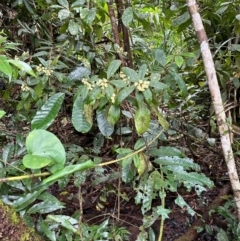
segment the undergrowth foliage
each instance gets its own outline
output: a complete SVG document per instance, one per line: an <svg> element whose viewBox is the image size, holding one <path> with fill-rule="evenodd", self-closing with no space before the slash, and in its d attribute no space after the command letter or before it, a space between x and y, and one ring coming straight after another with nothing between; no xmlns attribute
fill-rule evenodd
<svg viewBox="0 0 240 241"><path fill-rule="evenodd" d="M200 112L208 112L208 107L199 104L199 95L206 94L205 80L202 74L203 70L191 31L187 28L190 23L186 8L174 3L170 8L165 0L160 7L133 1L133 6L125 6L122 17L122 23L131 33L131 54L134 58L134 68L123 66L121 60L129 55L125 48L114 43L111 29L107 1L74 1L58 0L53 3L37 0L35 4L25 1L23 6L18 6L33 19L35 24L27 23L25 16L18 16L18 34L24 33L27 42L20 46L6 39L11 36L8 30L0 32L0 42L1 50L4 54L0 55L0 75L5 86L11 86L0 90L0 98L5 104L0 111L0 118L9 117L14 123L20 120L28 122L30 126L24 134L16 133L15 143L0 137L0 141L8 142L4 147L0 164L0 177L6 182L0 182L0 195L2 200L13 207L30 226L35 228L46 240L82 240L86 241L99 240L129 240L131 235L120 218L120 210L106 213L102 222L94 225L85 222L82 207L86 193L83 189L91 179L91 186L103 185L97 207L100 211L106 201L113 196L119 206L122 201L129 202L129 197L115 184L123 182L135 191L134 203L140 206L143 217L137 241L150 241L161 240L163 232L163 224L172 210L165 204L167 192L177 192L174 202L179 206L186 209L191 216L196 214L178 190L183 187L189 192L194 191L199 195L208 188L213 186L213 182L201 172L200 166L190 159L183 148L171 143L181 122L192 131L195 121L201 120ZM59 115L64 112L71 113L68 117L77 133L94 135L92 146L82 146L71 143L62 143L58 137L49 131ZM71 182L78 191L79 209L71 216L62 213L67 205L50 192L56 186L62 190ZM107 142L111 143L110 153L111 161L105 161L102 152ZM25 47L32 40L30 51L19 51L18 48ZM152 226L160 218L159 231L153 230ZM239 233L236 223L231 223L235 233ZM217 212L230 219L222 209ZM221 79L227 74L220 71ZM228 10L220 8L223 12Z"/></svg>

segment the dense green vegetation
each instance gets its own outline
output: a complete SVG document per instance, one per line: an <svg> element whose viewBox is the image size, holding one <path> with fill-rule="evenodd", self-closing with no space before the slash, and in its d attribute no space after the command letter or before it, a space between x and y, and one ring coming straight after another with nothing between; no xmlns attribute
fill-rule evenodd
<svg viewBox="0 0 240 241"><path fill-rule="evenodd" d="M8 1L0 6L0 119L0 142L2 154L0 158L0 177L6 182L0 182L0 197L6 203L13 206L23 219L46 240L130 240L131 235L124 224L120 222L120 207L122 201L129 202L129 197L119 188L124 185L131 187L134 192L135 205L139 205L142 216L142 223L137 240L162 240L164 221L172 210L165 205L167 192L176 193L174 202L193 216L197 213L187 202L178 190L182 188L188 192L194 192L200 197L203 191L214 186L214 182L201 171L201 166L194 161L191 148L187 150L177 142L186 134L202 143L214 148L218 137L215 119L210 106L210 97L198 44L185 1L131 1L118 0L114 1L60 0L51 1L37 0ZM239 40L240 26L239 1L206 1L199 1L200 10L204 22L215 64L224 102L236 127L239 119L238 110L235 106L238 96L240 69L240 49ZM112 213L105 214L103 221L95 225L85 222L82 208L87 190L100 184L102 189L98 197L104 203L113 196L118 208ZM50 191L57 188L64 192L71 183L77 190L79 209L71 215L61 211L68 206ZM239 235L238 220L226 210L234 205L228 203L223 209L219 208L218 212L229 222L229 230L216 229L215 236L224 235L235 241ZM152 226L160 217L159 230L154 230ZM79 138L85 138L83 143L79 144ZM160 200L157 205L153 204L155 200ZM199 125L206 124L204 128Z"/></svg>

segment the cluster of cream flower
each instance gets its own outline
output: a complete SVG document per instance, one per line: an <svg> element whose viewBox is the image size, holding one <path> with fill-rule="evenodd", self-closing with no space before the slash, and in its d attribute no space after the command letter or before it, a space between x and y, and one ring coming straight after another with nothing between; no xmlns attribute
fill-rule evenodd
<svg viewBox="0 0 240 241"><path fill-rule="evenodd" d="M37 66L36 70L39 72L43 72L46 76L51 76L51 75L53 72L54 71L46 67L42 66L42 64L38 65L40 66Z"/></svg>
<svg viewBox="0 0 240 241"><path fill-rule="evenodd" d="M116 95L114 92L111 97L111 102L114 103L115 103Z"/></svg>
<svg viewBox="0 0 240 241"><path fill-rule="evenodd" d="M120 75L120 77L125 84L129 84L129 79L131 78L127 77L121 70Z"/></svg>
<svg viewBox="0 0 240 241"><path fill-rule="evenodd" d="M83 84L86 85L88 90L92 90L94 88L94 84L89 83L87 79L85 78L83 78L82 81Z"/></svg>
<svg viewBox="0 0 240 241"><path fill-rule="evenodd" d="M139 82L135 82L135 84L134 84L137 88L137 90L142 91L142 92L146 90L149 86L149 81L145 81L141 80Z"/></svg>
<svg viewBox="0 0 240 241"><path fill-rule="evenodd" d="M104 78L103 79L99 79L97 83L97 86L100 86L103 91L108 85L108 80Z"/></svg>
<svg viewBox="0 0 240 241"><path fill-rule="evenodd" d="M29 89L29 87L25 84L24 83L21 87L21 89L23 92L27 92Z"/></svg>

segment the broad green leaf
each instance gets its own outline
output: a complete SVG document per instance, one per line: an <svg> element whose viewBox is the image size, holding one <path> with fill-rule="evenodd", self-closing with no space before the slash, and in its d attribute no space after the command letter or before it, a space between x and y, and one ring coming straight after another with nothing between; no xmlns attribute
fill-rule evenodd
<svg viewBox="0 0 240 241"><path fill-rule="evenodd" d="M112 132L113 134L114 128L108 121L106 116L105 115L105 110L97 110L96 115L97 113L97 119L98 127L100 131L103 135L107 137L111 136Z"/></svg>
<svg viewBox="0 0 240 241"><path fill-rule="evenodd" d="M144 64L140 66L138 73L138 75L141 80L143 80L147 72L147 66L148 65Z"/></svg>
<svg viewBox="0 0 240 241"><path fill-rule="evenodd" d="M2 154L2 159L5 163L9 161L11 157L14 153L14 150L15 148L13 143L8 143L4 148Z"/></svg>
<svg viewBox="0 0 240 241"><path fill-rule="evenodd" d="M83 77L88 77L91 73L91 71L87 68L83 66L78 66L80 67L77 67L68 75L67 80L70 82L77 81L81 81Z"/></svg>
<svg viewBox="0 0 240 241"><path fill-rule="evenodd" d="M57 181L61 178L73 173L77 172L78 171L82 171L88 169L93 168L95 164L90 160L88 160L83 163L79 164L66 166L66 167L56 172L52 175L44 180L43 183L47 183L55 181Z"/></svg>
<svg viewBox="0 0 240 241"><path fill-rule="evenodd" d="M78 34L79 24L78 24L71 19L69 22L68 27L69 33L72 35L77 35Z"/></svg>
<svg viewBox="0 0 240 241"><path fill-rule="evenodd" d="M133 12L132 7L129 7L125 9L122 16L122 20L123 24L127 27L129 27L130 24L133 20Z"/></svg>
<svg viewBox="0 0 240 241"><path fill-rule="evenodd" d="M57 93L49 98L47 101L36 114L31 123L31 129L47 129L52 123L56 117L60 109L65 96L65 94L63 93Z"/></svg>
<svg viewBox="0 0 240 241"><path fill-rule="evenodd" d="M88 13L84 19L85 22L86 20L86 23L90 25L94 20L96 15L96 8L91 8L88 12Z"/></svg>
<svg viewBox="0 0 240 241"><path fill-rule="evenodd" d="M121 168L122 180L126 183L127 183L131 182L134 178L136 174L136 172L132 162L132 157L131 157L124 159L122 162L122 170Z"/></svg>
<svg viewBox="0 0 240 241"><path fill-rule="evenodd" d="M12 68L9 64L7 59L5 55L0 55L0 71L7 75L9 78L10 80L12 76Z"/></svg>
<svg viewBox="0 0 240 241"><path fill-rule="evenodd" d="M141 139L138 139L134 146L134 150L137 150L147 145L146 144L146 143L143 138L139 138Z"/></svg>
<svg viewBox="0 0 240 241"><path fill-rule="evenodd" d="M151 103L152 101L152 93L150 89L148 87L146 90L142 92L145 99L148 103Z"/></svg>
<svg viewBox="0 0 240 241"><path fill-rule="evenodd" d="M46 221L43 221L39 222L39 224L42 232L48 237L46 238L50 238L48 239L52 241L57 241L56 234L54 231L49 230L49 223Z"/></svg>
<svg viewBox="0 0 240 241"><path fill-rule="evenodd" d="M38 78L37 77L36 74L34 72L30 66L30 65L22 61L18 60L9 60L8 62L14 65L21 70L26 72L34 77Z"/></svg>
<svg viewBox="0 0 240 241"><path fill-rule="evenodd" d="M13 204L14 209L17 211L19 211L25 208L35 201L40 194L45 190L45 188L41 188L40 190L32 192L27 194L22 197L18 198Z"/></svg>
<svg viewBox="0 0 240 241"><path fill-rule="evenodd" d="M132 69L128 67L124 67L123 66L122 71L126 76L130 78L131 81L136 82L140 80L139 75Z"/></svg>
<svg viewBox="0 0 240 241"><path fill-rule="evenodd" d="M188 12L186 12L184 13L173 20L173 26L178 26L184 23L191 18L190 17L190 16Z"/></svg>
<svg viewBox="0 0 240 241"><path fill-rule="evenodd" d="M49 157L42 156L38 155L26 154L23 158L23 165L28 168L33 169L40 169L53 163L53 160Z"/></svg>
<svg viewBox="0 0 240 241"><path fill-rule="evenodd" d="M75 129L80 132L85 133L86 133L91 129L92 125L92 124L88 122L85 116L84 111L84 103L81 97L78 97L74 102L73 106L72 117L72 122Z"/></svg>
<svg viewBox="0 0 240 241"><path fill-rule="evenodd" d="M117 95L115 102L117 105L120 105L124 99L125 99L132 93L135 88L135 86L131 86L127 87L121 90Z"/></svg>
<svg viewBox="0 0 240 241"><path fill-rule="evenodd" d="M69 4L67 0L57 0L59 4L65 8L69 8Z"/></svg>
<svg viewBox="0 0 240 241"><path fill-rule="evenodd" d="M41 202L34 205L26 212L30 214L39 213L41 214L53 212L57 210L65 208L63 204L62 206L61 202L56 202L46 200L46 201Z"/></svg>
<svg viewBox="0 0 240 241"><path fill-rule="evenodd" d="M158 63L162 65L164 67L166 64L166 57L165 52L161 49L156 49L155 52L155 57Z"/></svg>
<svg viewBox="0 0 240 241"><path fill-rule="evenodd" d="M108 111L107 119L110 124L110 125L114 126L117 121L119 120L121 112L120 107L120 106L111 105Z"/></svg>
<svg viewBox="0 0 240 241"><path fill-rule="evenodd" d="M1 118L7 113L5 111L1 110L0 111L0 118Z"/></svg>
<svg viewBox="0 0 240 241"><path fill-rule="evenodd" d="M140 105L138 109L136 110L134 118L135 126L136 130L138 134L142 134L146 132L148 130L150 123L150 112L148 108L143 105Z"/></svg>
<svg viewBox="0 0 240 241"><path fill-rule="evenodd" d="M70 18L70 11L67 9L63 9L58 12L58 17L60 20L64 20L68 18L69 16Z"/></svg>
<svg viewBox="0 0 240 241"><path fill-rule="evenodd" d="M26 146L28 153L26 158L27 161L22 163L28 168L32 168L32 166L37 165L30 162L29 161L30 156L28 156L29 154L33 156L34 157L32 161L40 162L39 163L40 167L42 161L46 164L48 159L52 161L52 165L46 169L48 169L53 173L63 168L66 160L65 150L62 144L58 138L53 134L45 130L40 129L38 130L31 131L27 137L26 142ZM44 157L43 159L38 159L37 156Z"/></svg>
<svg viewBox="0 0 240 241"><path fill-rule="evenodd" d="M158 158L154 161L154 162L160 165L167 165L180 166L182 167L186 170L191 169L195 169L193 170L199 171L200 169L199 165L193 162L193 160L189 158L181 158L177 156L163 156ZM170 149L167 151L165 150L164 152L164 148L163 146L163 151L162 156L165 151L166 155Z"/></svg>
<svg viewBox="0 0 240 241"><path fill-rule="evenodd" d="M113 60L108 67L107 72L107 79L108 79L118 70L121 65L121 61L119 60Z"/></svg>
<svg viewBox="0 0 240 241"><path fill-rule="evenodd" d="M175 62L176 64L179 68L183 65L184 61L183 57L179 55L178 55L176 56L175 57Z"/></svg>

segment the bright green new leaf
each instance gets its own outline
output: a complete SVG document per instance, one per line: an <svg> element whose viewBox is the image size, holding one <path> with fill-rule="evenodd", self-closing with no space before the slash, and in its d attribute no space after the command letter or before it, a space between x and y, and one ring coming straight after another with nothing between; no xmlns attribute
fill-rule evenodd
<svg viewBox="0 0 240 241"><path fill-rule="evenodd" d="M75 101L73 105L72 117L72 121L74 128L78 131L82 133L86 133L91 129L92 125L92 123L89 123L87 120L86 116L84 112L84 103L81 97L78 97Z"/></svg>
<svg viewBox="0 0 240 241"><path fill-rule="evenodd" d="M93 168L95 164L90 160L88 160L83 163L79 164L66 166L66 167L61 170L60 170L56 172L52 175L44 180L43 182L45 183L54 182L52 181L57 181L61 178L73 173L77 172L78 171L82 171L88 169Z"/></svg>
<svg viewBox="0 0 240 241"><path fill-rule="evenodd" d="M0 111L0 118L1 118L7 113L5 111L1 110Z"/></svg>
<svg viewBox="0 0 240 241"><path fill-rule="evenodd" d="M109 79L117 70L121 65L121 61L119 60L113 60L108 67L107 72L107 79Z"/></svg>
<svg viewBox="0 0 240 241"><path fill-rule="evenodd" d="M179 55L178 55L176 56L175 57L175 62L176 64L179 68L183 65L184 61L183 57Z"/></svg>
<svg viewBox="0 0 240 241"><path fill-rule="evenodd" d="M140 105L138 109L136 110L135 114L134 119L136 130L138 134L142 134L146 132L148 130L150 123L150 113L149 109L145 106L144 105Z"/></svg>
<svg viewBox="0 0 240 241"><path fill-rule="evenodd" d="M30 66L30 65L22 61L18 60L9 60L8 62L14 65L21 70L26 72L34 77L38 78L37 77L36 74L34 72Z"/></svg>
<svg viewBox="0 0 240 241"><path fill-rule="evenodd" d="M9 64L7 59L5 55L0 55L0 71L7 75L9 78L10 80L12 76L12 68Z"/></svg>
<svg viewBox="0 0 240 241"><path fill-rule="evenodd" d="M28 153L23 159L23 163L25 167L30 168L34 168L34 169L38 167L41 168L43 164L44 165L50 165L50 166L46 168L53 173L63 168L66 160L66 157L65 150L62 144L58 138L53 134L45 130L39 129L40 130L35 130L29 133L26 140L26 146ZM33 157L32 162L30 160L31 156ZM43 157L41 158L38 157Z"/></svg>
<svg viewBox="0 0 240 241"><path fill-rule="evenodd" d="M127 27L129 27L130 24L133 20L133 11L132 7L129 7L125 9L122 16L122 20L123 24Z"/></svg>
<svg viewBox="0 0 240 241"><path fill-rule="evenodd" d="M31 123L31 129L47 129L52 123L56 117L60 109L65 96L65 94L63 93L57 93L49 98L47 101L36 114Z"/></svg>
<svg viewBox="0 0 240 241"><path fill-rule="evenodd" d="M53 163L53 160L51 158L39 155L26 154L23 158L23 165L28 168L33 169L40 169Z"/></svg>

